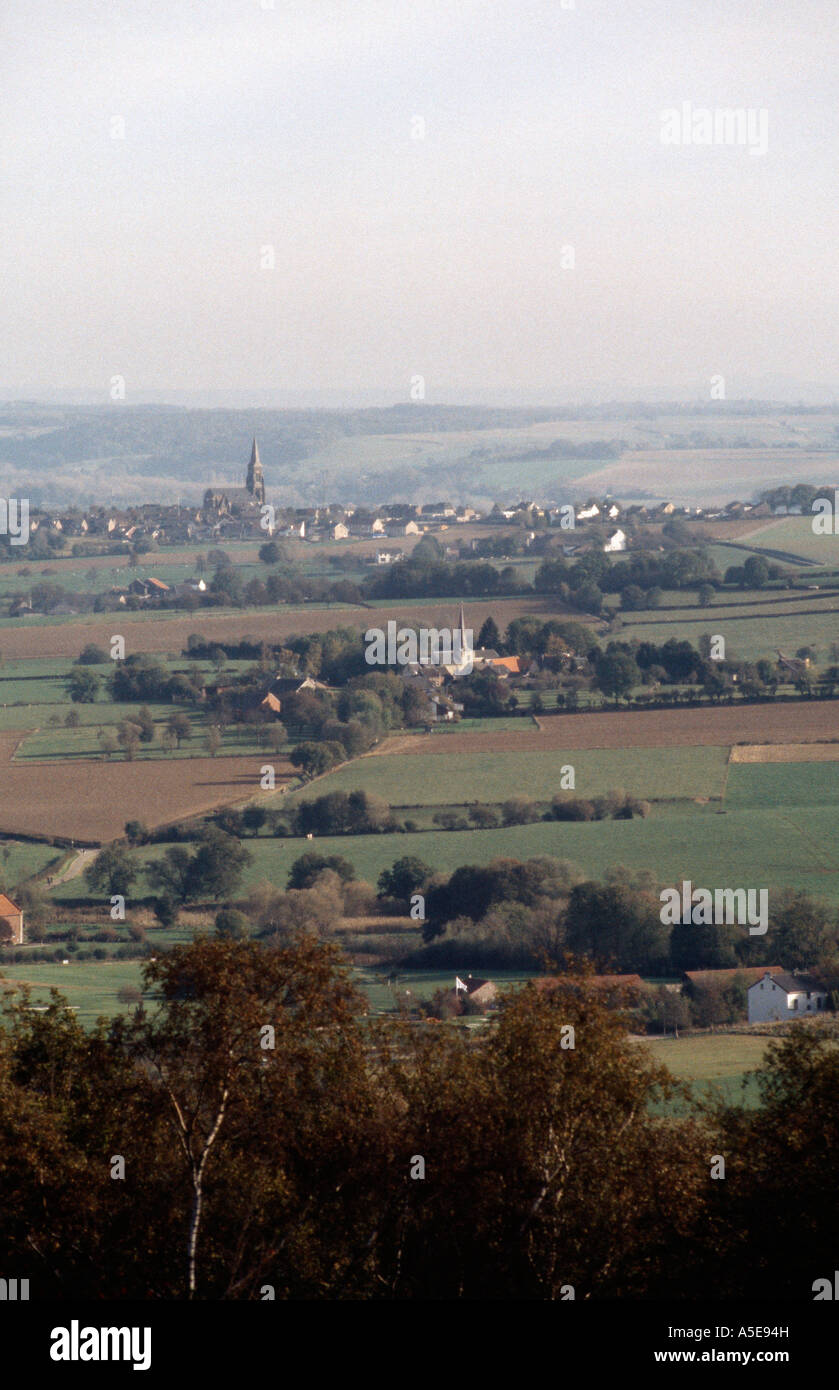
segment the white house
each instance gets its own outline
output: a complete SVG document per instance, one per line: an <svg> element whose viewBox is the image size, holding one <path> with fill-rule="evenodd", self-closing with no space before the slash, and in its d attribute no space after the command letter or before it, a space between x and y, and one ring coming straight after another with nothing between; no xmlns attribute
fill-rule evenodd
<svg viewBox="0 0 839 1390"><path fill-rule="evenodd" d="M330 534L332 540L346 540L349 536L349 531L346 525L342 522L338 522L332 526Z"/></svg>
<svg viewBox="0 0 839 1390"><path fill-rule="evenodd" d="M827 1006L827 991L811 976L802 974L797 976L786 973L771 974L767 971L762 978L751 985L747 991L749 1023L787 1020L824 1010Z"/></svg>
<svg viewBox="0 0 839 1390"><path fill-rule="evenodd" d="M579 521L593 519L600 515L600 508L596 503L592 503L580 509L576 513L576 520Z"/></svg>
<svg viewBox="0 0 839 1390"><path fill-rule="evenodd" d="M619 528L610 535L604 546L604 552L611 552L626 551L627 540L625 532Z"/></svg>

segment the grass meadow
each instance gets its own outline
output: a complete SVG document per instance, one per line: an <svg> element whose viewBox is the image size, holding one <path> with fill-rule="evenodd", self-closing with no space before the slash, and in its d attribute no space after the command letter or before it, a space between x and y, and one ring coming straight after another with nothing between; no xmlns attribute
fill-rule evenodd
<svg viewBox="0 0 839 1390"><path fill-rule="evenodd" d="M500 802L516 794L547 801L560 791L561 768L573 765L575 778L574 796L585 798L603 795L617 787L646 800L721 796L729 749L712 747L641 749L606 749L533 752L511 750L500 754L441 753L369 756L357 760L282 800L310 799L334 790L352 791L360 788L383 797L393 806L460 804L473 801Z"/></svg>

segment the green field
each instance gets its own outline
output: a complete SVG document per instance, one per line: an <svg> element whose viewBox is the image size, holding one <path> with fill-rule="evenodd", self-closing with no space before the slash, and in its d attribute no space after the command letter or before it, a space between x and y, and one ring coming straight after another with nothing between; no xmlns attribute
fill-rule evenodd
<svg viewBox="0 0 839 1390"><path fill-rule="evenodd" d="M535 752L473 753L388 755L363 757L295 794L295 798L311 799L330 791L364 789L400 806L433 805L483 801L498 803L516 794L549 801L560 789L561 768L570 765L575 769L575 795L582 798L600 796L618 787L641 798L719 797L722 791L728 748L675 748L559 751Z"/></svg>
<svg viewBox="0 0 839 1390"><path fill-rule="evenodd" d="M758 547L786 551L804 556L828 566L839 566L839 535L818 535L813 530L814 515L784 517L772 521L749 533L748 542ZM829 489L823 494L833 501L833 490Z"/></svg>
<svg viewBox="0 0 839 1390"><path fill-rule="evenodd" d="M839 905L839 854L834 848L835 815L831 807L770 809L752 808L720 814L714 808L684 805L677 810L656 811L645 820L582 823L550 822L497 830L449 831L354 837L319 837L315 840L248 840L255 859L246 876L251 883L263 877L281 885L293 860L306 850L342 855L354 863L358 877L374 883L382 869L404 855L416 855L438 871L451 871L463 863L485 863L496 857L526 858L546 854L570 861L586 876L600 880L608 867L622 864L633 870L648 867L662 884L687 878L706 886L800 887Z"/></svg>
<svg viewBox="0 0 839 1390"><path fill-rule="evenodd" d="M753 807L775 807L780 811L790 807L806 807L839 806L839 762L803 762L799 763L730 764L726 791L726 804L729 809L735 810Z"/></svg>
<svg viewBox="0 0 839 1390"><path fill-rule="evenodd" d="M48 865L56 865L64 856L64 851L57 849L53 846L19 841L13 840L0 840L0 888L9 889L13 888L46 869Z"/></svg>
<svg viewBox="0 0 839 1390"><path fill-rule="evenodd" d="M801 607L789 613L785 608L766 607L766 614L757 609L753 618L727 616L726 611L712 608L687 610L684 617L671 614L648 620L645 615L626 615L619 636L624 640L650 641L660 645L671 638L690 641L695 647L699 635L704 632L723 635L726 642L726 657L751 661L764 657L774 660L777 648L792 654L802 645L814 646L817 653L817 664L831 664L830 645L839 641L839 596L833 595L832 600L821 600L822 607L807 602L803 594Z"/></svg>
<svg viewBox="0 0 839 1390"><path fill-rule="evenodd" d="M28 735L15 752L15 761L71 759L101 759L103 755L97 736L99 729L104 725L114 730L121 719L131 720L139 707L135 705L112 705L98 707L109 716L97 721L91 720L77 728L54 727ZM150 710L158 725L154 743L138 745L136 760L207 757L204 741L208 730L208 721L203 713L188 712L193 733L169 753L160 742L167 718L177 709L173 706L151 706ZM256 725L236 725L224 729L217 756L253 755L268 751L267 730L263 729L264 744L258 743ZM113 762L125 757L121 747L113 756ZM6 727L0 718L0 729ZM279 756L283 756L283 749L279 749ZM93 706L88 710L95 711L97 707Z"/></svg>
<svg viewBox="0 0 839 1390"><path fill-rule="evenodd" d="M0 991L4 980L13 984L28 984L32 986L31 1002L35 1005L49 1004L49 991L53 988L58 990L66 997L68 1005L76 1011L79 1021L86 1027L92 1026L100 1014L109 1017L128 1012L134 1006L121 1004L116 993L125 985L141 986L142 961L138 960L72 963L64 967L57 962L14 964L0 964Z"/></svg>
<svg viewBox="0 0 839 1390"><path fill-rule="evenodd" d="M528 858L547 854L570 862L583 876L601 880L609 867L624 866L630 870L649 869L662 885L687 879L710 888L726 886L764 887L772 891L800 888L839 906L839 854L835 847L835 815L833 805L768 807L757 805L720 813L716 804L698 805L683 801L677 808L656 808L646 820L587 822L538 822L531 825L491 830L419 832L360 836L323 836L310 841L298 838L250 837L244 842L254 858L244 874L242 893L262 879L284 887L291 864L306 851L342 855L354 864L358 878L375 883L381 871L403 855L416 855L436 871L449 872L466 863L485 863L496 857ZM71 901L88 896L83 879L75 879L55 890L56 899ZM165 845L133 852L141 864L164 853ZM136 899L152 892L143 873L132 888Z"/></svg>
<svg viewBox="0 0 839 1390"><path fill-rule="evenodd" d="M759 1096L756 1083L749 1073L760 1065L769 1042L769 1037L740 1034L701 1034L682 1038L649 1038L645 1042L656 1061L666 1066L677 1079L690 1083L693 1096L698 1100L719 1096L728 1104L742 1104L749 1108L758 1105ZM671 1112L680 1112L684 1107L677 1103L663 1108Z"/></svg>

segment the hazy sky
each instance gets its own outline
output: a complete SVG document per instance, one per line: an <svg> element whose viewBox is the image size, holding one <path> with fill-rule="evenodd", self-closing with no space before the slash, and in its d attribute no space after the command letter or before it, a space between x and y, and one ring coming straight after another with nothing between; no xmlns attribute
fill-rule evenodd
<svg viewBox="0 0 839 1390"><path fill-rule="evenodd" d="M610 0L437 0L192 0L4 0L0 32L0 269L0 387L14 392L82 388L107 400L110 378L124 375L127 401L184 391L376 394L408 399L412 376L424 377L428 400L561 399L591 390L710 395L710 377L722 374L729 397L780 383L817 383L839 395L835 328L839 322L839 109L838 0ZM662 144L662 111L739 106L768 113L768 148ZM261 268L264 247L273 247L275 269Z"/></svg>

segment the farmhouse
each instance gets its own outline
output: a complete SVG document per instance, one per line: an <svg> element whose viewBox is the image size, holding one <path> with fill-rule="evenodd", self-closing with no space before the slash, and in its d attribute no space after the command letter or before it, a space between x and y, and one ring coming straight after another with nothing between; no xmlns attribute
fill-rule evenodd
<svg viewBox="0 0 839 1390"><path fill-rule="evenodd" d="M459 976L455 977L454 993L461 1001L466 998L475 1004L484 1007L494 1002L497 996L497 987L494 982L488 980L475 978L469 973L464 981Z"/></svg>
<svg viewBox="0 0 839 1390"><path fill-rule="evenodd" d="M23 911L5 894L0 893L0 944L22 945L24 940L23 929Z"/></svg>
<svg viewBox="0 0 839 1390"><path fill-rule="evenodd" d="M827 992L821 984L808 974L791 975L783 972L772 974L767 970L760 981L755 982L748 990L748 1022L781 1021L805 1014L819 1012L827 1007Z"/></svg>
<svg viewBox="0 0 839 1390"><path fill-rule="evenodd" d="M138 597L146 599L153 598L161 598L169 593L169 586L156 578L151 577L145 580L135 579L129 586L129 592Z"/></svg>

